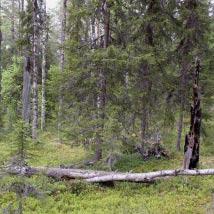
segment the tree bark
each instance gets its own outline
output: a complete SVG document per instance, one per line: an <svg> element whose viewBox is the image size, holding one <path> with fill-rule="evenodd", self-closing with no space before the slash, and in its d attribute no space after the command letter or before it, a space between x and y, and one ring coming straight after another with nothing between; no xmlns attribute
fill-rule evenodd
<svg viewBox="0 0 214 214"><path fill-rule="evenodd" d="M12 0L11 3L12 12L11 17L11 34L12 44L13 44L11 48L11 54L14 55L15 45L15 0Z"/></svg>
<svg viewBox="0 0 214 214"><path fill-rule="evenodd" d="M33 66L33 97L32 101L33 107L33 112L32 131L32 137L33 139L37 139L37 135L38 135L37 131L38 125L38 64L37 66L38 60L38 38L38 26L37 13L38 7L37 0L33 0L33 52L32 56Z"/></svg>
<svg viewBox="0 0 214 214"><path fill-rule="evenodd" d="M26 48L25 52L24 53L23 48L20 48L20 55L24 54L23 61L24 59L23 76L23 80L22 99L22 119L28 124L30 123L31 109L31 95L32 81L31 83L32 77L32 59L30 55L31 50L29 44ZM19 19L19 38L20 40L23 39L22 30L23 32L23 27L21 17ZM19 3L19 13L22 14L23 14L24 10L24 0L21 0ZM29 36L27 32L28 42L30 42Z"/></svg>
<svg viewBox="0 0 214 214"><path fill-rule="evenodd" d="M29 124L30 122L30 107L31 89L31 60L29 56L25 56L24 59L24 65L23 82L22 100L22 118L25 122Z"/></svg>
<svg viewBox="0 0 214 214"><path fill-rule="evenodd" d="M181 140L183 128L183 124L184 112L184 107L185 103L184 105L185 99L185 91L186 85L184 81L184 74L185 76L184 72L180 72L182 73L181 75L180 92L180 110L179 114L178 129L178 134L176 146L177 151L180 151L181 149Z"/></svg>
<svg viewBox="0 0 214 214"><path fill-rule="evenodd" d="M60 70L63 74L64 71L65 63L65 48L64 48L66 37L66 28L67 10L67 0L63 0L62 11L61 31L61 36L60 41L61 45L60 56ZM61 134L62 125L63 107L63 98L62 89L60 89L59 94L59 101L58 118L58 139L60 143L62 141Z"/></svg>
<svg viewBox="0 0 214 214"><path fill-rule="evenodd" d="M115 172L96 171L90 170L74 169L52 168L47 168L41 167L43 168L17 167L13 167L6 170L11 174L20 174L30 176L37 174L42 174L46 176L51 177L58 180L71 179L82 179L87 182L92 183L102 183L118 181L122 181L142 183L150 183L162 178L181 176L197 176L214 175L214 169L189 170L178 169L172 170L165 170L145 173Z"/></svg>
<svg viewBox="0 0 214 214"><path fill-rule="evenodd" d="M195 0L186 0L181 3L184 4L187 16L183 21L185 34L184 32L184 37L182 38L178 47L178 52L180 56L181 60L181 65L180 76L181 74L180 83L180 90L179 92L181 97L180 100L180 116L179 121L180 125L178 128L178 135L177 142L176 146L178 150L180 149L183 124L181 124L181 121L183 121L183 116L185 108L187 102L186 97L188 97L188 93L189 89L188 87L189 83L189 79L191 66L191 62L187 59L193 55L194 55L194 49L198 44L196 43L200 43L199 38L202 36L198 34L200 34L201 30L199 30L200 26L199 22L199 18L197 14L197 10L199 6L199 1ZM191 30L191 33L187 33L185 32L190 32Z"/></svg>
<svg viewBox="0 0 214 214"><path fill-rule="evenodd" d="M2 43L3 39L2 32L2 20L1 5L1 0L0 1L0 103L2 99L1 93L2 85L1 87L2 75ZM0 116L1 118L1 114Z"/></svg>
<svg viewBox="0 0 214 214"><path fill-rule="evenodd" d="M47 20L46 1L47 0L44 0L43 4L43 25L44 25L43 29L43 33L42 50L42 95L41 112L41 130L44 131L46 123L46 85L47 63L47 43L48 39Z"/></svg>
<svg viewBox="0 0 214 214"><path fill-rule="evenodd" d="M200 136L200 131L201 125L202 113L200 105L200 93L199 80L199 76L201 69L200 60L196 58L196 63L193 81L193 103L191 107L191 111L190 130L185 139L184 154L184 169L193 169L197 167L199 162L199 156Z"/></svg>

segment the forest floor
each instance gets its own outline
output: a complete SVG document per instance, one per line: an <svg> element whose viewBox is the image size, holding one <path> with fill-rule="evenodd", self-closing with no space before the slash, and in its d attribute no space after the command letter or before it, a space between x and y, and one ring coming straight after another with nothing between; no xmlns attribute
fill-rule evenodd
<svg viewBox="0 0 214 214"><path fill-rule="evenodd" d="M191 213L198 214L214 214L214 176L194 177L178 177L165 180L160 180L153 184L116 183L114 187L107 187L87 184L80 181L57 181L41 176L35 176L31 178L24 178L27 183L35 188L37 192L33 192L23 200L24 206L24 213L29 214L72 214L139 214L187 214ZM58 144L52 135L47 134L44 138L38 150L33 152L33 156L30 159L30 164L34 166L54 166L58 167L62 164L66 165L79 164L89 155L82 147L74 147L64 144ZM144 162L137 154L123 156L115 166L115 170L122 171L145 172L166 169L171 169L180 168L182 164L182 152L171 155L169 159L152 159ZM2 210L10 205L16 207L18 202L15 193L8 191L9 184L13 183L16 178L9 176L3 176L0 180L0 206ZM202 151L202 155L200 163L200 168L214 168L214 157L212 153L208 154ZM1 140L0 145L0 162L6 160L11 152L11 148L7 142Z"/></svg>

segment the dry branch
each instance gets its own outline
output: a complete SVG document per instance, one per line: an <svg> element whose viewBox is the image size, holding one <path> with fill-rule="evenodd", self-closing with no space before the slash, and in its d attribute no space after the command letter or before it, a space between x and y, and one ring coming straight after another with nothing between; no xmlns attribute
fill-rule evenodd
<svg viewBox="0 0 214 214"><path fill-rule="evenodd" d="M127 173L119 172L96 171L94 170L72 169L54 168L44 168L46 167L36 168L27 167L21 168L17 167L13 167L8 170L9 173L14 174L22 174L27 176L31 176L37 174L41 174L57 179L82 179L87 182L92 183L102 183L116 181L139 182L146 183L151 182L157 179L160 179L165 177L188 176L197 176L214 175L214 169L189 170L178 169L176 170L165 170L152 172L142 173L137 173L125 172Z"/></svg>

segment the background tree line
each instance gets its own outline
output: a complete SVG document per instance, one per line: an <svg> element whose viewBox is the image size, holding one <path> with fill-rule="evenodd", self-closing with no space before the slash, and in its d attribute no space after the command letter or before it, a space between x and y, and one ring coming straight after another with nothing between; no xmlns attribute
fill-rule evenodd
<svg viewBox="0 0 214 214"><path fill-rule="evenodd" d="M210 111L212 107L213 97L213 77L212 73L213 65L212 59L213 55L213 7L210 1L186 0L157 1L119 0L115 1L107 0L62 0L58 20L47 12L45 0L13 0L9 1L1 0L0 42L1 82L1 127L3 132L10 132L20 118L31 127L33 139L38 139L39 134L47 130L57 133L59 143L81 144L91 147L95 154L90 162L92 163L104 157L120 153L132 153L138 150L146 158L151 142L160 142L164 136L173 133L177 128L177 140L171 144L180 151L183 130L185 124L189 124L189 116L192 93L192 81L196 56L201 59L202 71L200 75L203 109L203 118L202 131L207 124L206 121L211 119Z"/></svg>

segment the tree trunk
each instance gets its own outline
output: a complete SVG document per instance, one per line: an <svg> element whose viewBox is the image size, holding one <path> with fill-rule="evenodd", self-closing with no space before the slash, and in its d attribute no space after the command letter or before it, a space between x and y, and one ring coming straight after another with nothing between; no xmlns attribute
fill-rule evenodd
<svg viewBox="0 0 214 214"><path fill-rule="evenodd" d="M1 93L2 85L1 87L2 75L2 43L3 39L2 32L2 21L1 6L1 0L0 1L0 104L2 99ZM1 114L1 111L0 113ZM0 116L1 118L1 115Z"/></svg>
<svg viewBox="0 0 214 214"><path fill-rule="evenodd" d="M33 111L32 130L32 137L33 139L37 139L38 117L38 64L37 66L38 60L38 38L38 24L37 15L38 9L37 0L33 0L33 52L32 56L33 66L33 97L32 101L33 107Z"/></svg>
<svg viewBox="0 0 214 214"><path fill-rule="evenodd" d="M36 175L37 174L41 175L42 174L49 177L59 180L82 179L87 182L92 183L102 183L118 181L134 182L149 183L154 182L155 180L172 177L181 176L197 176L214 175L214 169L191 170L184 170L180 169L172 170L166 170L158 171L143 173L119 172L111 172L76 169L51 168L44 168L18 167L12 167L6 171L11 174L20 174L28 176Z"/></svg>
<svg viewBox="0 0 214 214"><path fill-rule="evenodd" d="M101 132L103 132L105 115L106 97L106 90L107 86L106 79L106 73L104 69L105 68L101 68L99 72L98 79L98 84L99 92L97 100L98 113L98 117L100 118L102 122L99 128L100 128ZM109 6L107 0L104 0L102 5L104 20L104 41L101 40L100 44L101 48L108 48L109 43L110 27L110 11ZM98 136L97 137L97 144L95 154L95 161L97 161L101 159L102 157L102 147L101 149L102 143L102 139L100 135Z"/></svg>
<svg viewBox="0 0 214 214"><path fill-rule="evenodd" d="M200 137L200 133L202 114L200 104L200 93L199 80L199 76L201 69L200 60L196 58L196 63L193 82L193 103L191 107L191 113L190 130L185 139L184 154L184 169L193 169L197 167L199 162L199 155Z"/></svg>
<svg viewBox="0 0 214 214"><path fill-rule="evenodd" d="M11 48L11 54L14 55L15 45L15 0L11 0L11 6L12 10L11 19L11 34L12 44L13 44Z"/></svg>
<svg viewBox="0 0 214 214"><path fill-rule="evenodd" d="M31 52L30 48L28 45L24 54L25 56L23 57L24 61L23 74L23 80L22 99L22 119L28 124L30 123L31 103L31 92L32 84L31 86L32 74L32 60L30 56L30 52ZM23 38L22 31L23 30L22 21L20 17L19 19L19 39L21 39ZM24 0L23 0L19 2L19 10L20 14L24 12ZM20 56L24 52L22 48L20 50ZM29 41L30 41L29 37L28 40ZM28 35L27 35L28 37L30 36Z"/></svg>
<svg viewBox="0 0 214 214"><path fill-rule="evenodd" d="M181 80L180 93L181 98L180 103L180 110L179 114L178 127L178 134L176 146L177 151L180 151L181 149L181 140L183 128L183 124L184 112L184 107L185 97L184 99L185 95L185 90L186 86L183 80ZM182 76L184 75L183 73ZM185 77L180 77L183 78Z"/></svg>
<svg viewBox="0 0 214 214"><path fill-rule="evenodd" d="M142 148L144 148L146 138L148 137L149 121L150 104L151 104L150 98L151 90L152 83L150 79L150 67L149 62L145 61L146 62L143 62L141 67L140 70L140 77L141 83L140 81L141 92L145 94L140 98L142 99L142 103L141 120L141 140ZM149 48L154 47L154 29L152 21L149 21L145 26L144 32L145 36L145 43L148 47ZM148 16L156 16L156 11L152 8L155 8L158 3L154 1L150 1L148 4Z"/></svg>
<svg viewBox="0 0 214 214"><path fill-rule="evenodd" d="M22 100L22 117L25 122L29 124L30 122L30 109L31 87L31 60L29 56L25 56L24 59L24 65L23 82Z"/></svg>
<svg viewBox="0 0 214 214"><path fill-rule="evenodd" d="M60 70L63 74L64 71L65 63L65 48L64 48L66 37L66 28L67 10L67 0L63 0L62 11L61 31L61 36L60 41L61 45L60 58ZM63 98L62 89L60 89L59 96L59 101L58 118L58 139L60 143L62 140L61 133L62 125L63 107Z"/></svg>
<svg viewBox="0 0 214 214"><path fill-rule="evenodd" d="M180 110L179 116L178 127L178 134L176 147L177 151L180 151L181 149L181 139L182 135L183 123L183 110Z"/></svg>
<svg viewBox="0 0 214 214"><path fill-rule="evenodd" d="M44 21L43 24L44 24L43 31L42 51L42 96L41 113L41 130L44 131L46 123L46 85L47 63L47 43L48 39L47 22L46 2L45 0L43 3L44 4L43 13L44 13L43 16Z"/></svg>
<svg viewBox="0 0 214 214"><path fill-rule="evenodd" d="M184 0L183 4L185 8L187 16L183 21L184 25L184 37L182 38L178 47L178 52L180 56L181 60L181 67L180 76L181 74L180 83L180 92L179 92L181 97L180 102L181 111L180 114L180 122L179 120L180 126L178 128L177 149L179 149L181 144L182 126L181 121L184 113L185 107L187 102L186 97L188 97L189 88L188 87L189 83L189 79L191 67L191 63L189 60L190 56L192 59L192 55L194 55L195 49L195 47L198 47L198 43L200 43L201 32L198 14L197 15L197 10L199 6L199 1L195 0ZM185 33L187 32L192 32L190 33Z"/></svg>

